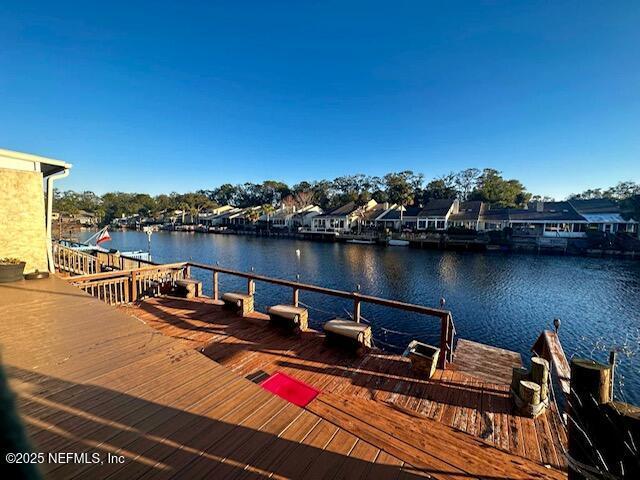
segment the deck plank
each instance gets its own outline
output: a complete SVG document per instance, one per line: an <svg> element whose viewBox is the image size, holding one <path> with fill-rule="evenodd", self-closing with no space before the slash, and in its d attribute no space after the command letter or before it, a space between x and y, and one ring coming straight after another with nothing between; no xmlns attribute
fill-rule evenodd
<svg viewBox="0 0 640 480"><path fill-rule="evenodd" d="M536 427L533 420L513 415L507 386L512 367L521 364L520 354L460 339L452 368L445 371L437 370L432 380L427 380L412 372L408 360L397 355L376 351L361 357L351 356L325 345L321 334L312 330L299 336L288 336L270 327L265 315L255 311L249 318L228 318L210 313L206 321L198 320L193 307L185 307L186 300L178 299L151 299L127 311L155 326L159 325L165 334L181 339L183 326L167 329L163 320L147 313L160 309L180 317L180 312L189 312L188 316L172 321L173 325L188 323L191 328L226 332L223 337L212 335L199 347L203 353L231 368L239 374L251 378L282 371L319 389L353 397L389 403L412 410L482 439L492 445L539 462L553 459L555 467L566 468L565 457L552 454L558 444L566 444L556 429L556 423L548 422L549 429ZM553 451L545 447L549 454L543 459L541 445L554 447ZM525 442L531 442L528 448L524 448ZM553 437L539 440L539 436Z"/></svg>

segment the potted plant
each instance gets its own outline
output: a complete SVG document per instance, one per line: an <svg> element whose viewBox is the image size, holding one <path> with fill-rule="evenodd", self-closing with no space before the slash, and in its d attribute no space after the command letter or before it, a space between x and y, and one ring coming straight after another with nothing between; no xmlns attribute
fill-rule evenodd
<svg viewBox="0 0 640 480"><path fill-rule="evenodd" d="M26 263L18 259L14 258L0 258L0 283L17 281L23 279L23 274Z"/></svg>

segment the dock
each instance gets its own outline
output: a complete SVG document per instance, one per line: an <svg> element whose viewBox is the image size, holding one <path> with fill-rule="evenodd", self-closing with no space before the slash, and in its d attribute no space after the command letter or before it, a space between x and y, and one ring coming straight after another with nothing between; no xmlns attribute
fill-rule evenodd
<svg viewBox="0 0 640 480"><path fill-rule="evenodd" d="M48 478L82 478L90 475L102 478L269 478L425 478L459 479L480 478L564 478L561 437L552 411L534 420L511 415L506 385L475 378L468 368L439 370L430 381L416 377L403 357L375 350L356 358L326 345L320 333L310 331L297 338L273 330L258 311L242 318L207 298L187 299L156 297L143 299L134 304L112 307L55 276L45 280L0 285L0 341L3 347L3 364L17 397L20 413L36 451L97 452L124 455L125 462L98 466L69 463L40 465ZM320 395L303 409L260 388L259 380L276 371L282 371L321 390Z"/></svg>

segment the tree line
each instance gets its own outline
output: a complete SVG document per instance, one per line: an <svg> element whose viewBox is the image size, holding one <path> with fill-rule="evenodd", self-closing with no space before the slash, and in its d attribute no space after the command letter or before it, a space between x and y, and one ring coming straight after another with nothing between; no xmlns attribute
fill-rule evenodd
<svg viewBox="0 0 640 480"><path fill-rule="evenodd" d="M261 206L270 210L280 204L302 207L313 204L328 210L352 201L362 205L373 199L380 203L387 202L407 206L415 204L423 204L432 199L457 198L461 200L481 200L495 207L519 208L532 200L553 200L549 198L530 194L519 180L504 178L499 170L470 168L457 172L453 172L426 182L423 174L410 171L393 172L380 177L361 174L343 176L330 180L303 181L290 186L277 180L267 180L261 183L224 184L210 190L202 189L194 192L161 194L154 196L144 193L110 192L100 196L92 192L56 191L54 197L54 210L61 213L72 214L82 210L94 213L105 223L125 215L139 214L145 216L155 215L164 210L180 210L196 214L208 208L228 204L240 207ZM613 188L589 190L571 197L576 198L609 198L626 201L640 195L640 185L633 182L621 182Z"/></svg>

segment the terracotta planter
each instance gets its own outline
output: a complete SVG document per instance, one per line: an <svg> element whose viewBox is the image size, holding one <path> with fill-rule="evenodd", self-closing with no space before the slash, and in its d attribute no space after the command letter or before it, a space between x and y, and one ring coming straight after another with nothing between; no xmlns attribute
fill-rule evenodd
<svg viewBox="0 0 640 480"><path fill-rule="evenodd" d="M26 263L22 262L17 264L0 264L0 283L11 282L21 280L23 279L23 274Z"/></svg>

